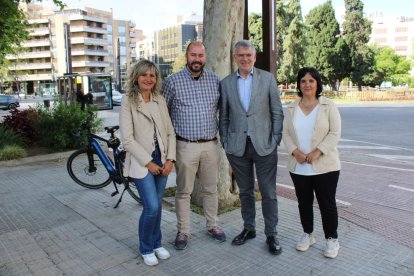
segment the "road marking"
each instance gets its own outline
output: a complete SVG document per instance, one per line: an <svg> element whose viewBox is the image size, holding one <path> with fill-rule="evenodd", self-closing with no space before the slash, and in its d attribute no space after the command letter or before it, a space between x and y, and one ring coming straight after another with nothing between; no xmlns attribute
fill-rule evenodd
<svg viewBox="0 0 414 276"><path fill-rule="evenodd" d="M353 205L352 204L348 202L337 199L336 198L336 202L342 205L349 206ZM294 187L289 185L279 183L275 183L279 186L289 189L294 190Z"/></svg>
<svg viewBox="0 0 414 276"><path fill-rule="evenodd" d="M395 185L388 185L389 187L398 189L411 192L414 192L414 189L407 188Z"/></svg>
<svg viewBox="0 0 414 276"><path fill-rule="evenodd" d="M389 155L373 154L369 154L369 156L380 158L392 160L414 160L414 156L395 155Z"/></svg>
<svg viewBox="0 0 414 276"><path fill-rule="evenodd" d="M392 148L384 146L361 146L347 145L343 145L339 144L338 147L340 149L359 149L376 150L399 150L395 148Z"/></svg>
<svg viewBox="0 0 414 276"><path fill-rule="evenodd" d="M346 163L360 166L364 166L376 168L388 169L392 170L405 171L410 172L414 172L414 170L412 169L407 169L392 167L384 166L372 165L360 163L347 161L341 161L342 163Z"/></svg>
<svg viewBox="0 0 414 276"><path fill-rule="evenodd" d="M405 148L401 147L398 147L386 145L374 143L366 142L357 140L347 139L340 139L340 141L345 142L354 142L367 144L371 145L384 147L398 149L406 150L410 151L414 151L414 149Z"/></svg>
<svg viewBox="0 0 414 276"><path fill-rule="evenodd" d="M336 202L343 205L347 206L351 206L352 204L348 202L337 199L336 198Z"/></svg>

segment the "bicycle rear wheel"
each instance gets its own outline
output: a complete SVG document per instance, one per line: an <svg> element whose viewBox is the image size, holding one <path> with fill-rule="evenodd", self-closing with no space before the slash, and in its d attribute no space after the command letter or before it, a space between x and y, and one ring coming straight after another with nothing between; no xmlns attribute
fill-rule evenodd
<svg viewBox="0 0 414 276"><path fill-rule="evenodd" d="M133 199L137 201L138 203L142 205L142 201L141 199L134 183L130 181L128 177L124 177L123 170L123 163L120 159L118 163L117 161L117 169L118 173L122 176L123 184L125 188Z"/></svg>
<svg viewBox="0 0 414 276"><path fill-rule="evenodd" d="M69 158L67 162L67 169L69 174L74 181L78 184L84 187L91 189L98 189L107 186L111 181L110 176L104 165L94 150L92 154L93 165L92 167L89 165L87 149L85 147L74 152Z"/></svg>
<svg viewBox="0 0 414 276"><path fill-rule="evenodd" d="M125 186L128 185L127 190L131 197L138 202L138 203L142 205L142 200L139 196L139 194L134 183L128 180L127 185L125 182L124 184Z"/></svg>

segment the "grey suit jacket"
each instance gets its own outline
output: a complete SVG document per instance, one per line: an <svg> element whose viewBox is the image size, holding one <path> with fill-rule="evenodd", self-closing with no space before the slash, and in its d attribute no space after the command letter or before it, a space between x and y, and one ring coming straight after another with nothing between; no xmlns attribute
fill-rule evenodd
<svg viewBox="0 0 414 276"><path fill-rule="evenodd" d="M253 80L251 97L249 107L247 113L243 107L239 96L237 82L237 72L231 74L221 81L220 88L219 130L221 143L227 154L231 154L239 157L243 156L245 150L247 133L249 133L254 147L257 153L261 156L265 156L273 152L280 143L282 137L283 119L283 110L274 76L268 72L255 68L253 69Z"/></svg>

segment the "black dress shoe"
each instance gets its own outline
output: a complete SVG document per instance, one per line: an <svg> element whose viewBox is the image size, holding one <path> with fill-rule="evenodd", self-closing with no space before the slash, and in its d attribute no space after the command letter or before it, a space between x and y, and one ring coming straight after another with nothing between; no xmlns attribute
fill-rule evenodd
<svg viewBox="0 0 414 276"><path fill-rule="evenodd" d="M232 242L233 245L241 245L245 243L246 241L246 240L255 238L256 236L256 231L251 231L244 229L241 233L234 238Z"/></svg>
<svg viewBox="0 0 414 276"><path fill-rule="evenodd" d="M274 255L278 255L281 254L282 250L282 249L277 238L274 236L268 236L266 240L267 245L268 245L269 252Z"/></svg>

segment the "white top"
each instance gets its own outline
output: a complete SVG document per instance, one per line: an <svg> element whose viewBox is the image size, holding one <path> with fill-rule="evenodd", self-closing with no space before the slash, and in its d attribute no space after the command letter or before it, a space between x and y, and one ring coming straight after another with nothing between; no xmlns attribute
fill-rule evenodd
<svg viewBox="0 0 414 276"><path fill-rule="evenodd" d="M294 126L296 131L298 144L298 148L305 154L309 153L313 150L311 145L312 141L313 131L315 126L316 120L320 105L318 103L314 108L308 115L305 115L299 106L295 108L295 113ZM304 163L303 164L297 163L294 173L301 175L314 175L318 174L314 170L312 164Z"/></svg>

